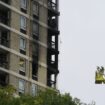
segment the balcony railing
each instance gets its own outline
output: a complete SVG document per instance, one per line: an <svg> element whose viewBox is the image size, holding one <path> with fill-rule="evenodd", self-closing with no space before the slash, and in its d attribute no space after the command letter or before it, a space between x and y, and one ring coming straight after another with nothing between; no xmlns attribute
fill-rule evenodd
<svg viewBox="0 0 105 105"><path fill-rule="evenodd" d="M0 13L0 22L6 25L9 25L9 20L7 15L5 14ZM0 10L0 12L1 12L1 11Z"/></svg>
<svg viewBox="0 0 105 105"><path fill-rule="evenodd" d="M1 58L0 60L0 67L6 68L7 70L8 66L8 62L4 61L6 62L1 61Z"/></svg>
<svg viewBox="0 0 105 105"><path fill-rule="evenodd" d="M34 57L32 64L32 79L37 81L38 79L38 75L37 77L38 71L38 58L36 56L36 60Z"/></svg>
<svg viewBox="0 0 105 105"><path fill-rule="evenodd" d="M3 16L0 16L0 22L4 24L8 25L8 18Z"/></svg>
<svg viewBox="0 0 105 105"><path fill-rule="evenodd" d="M37 75L32 75L32 79L37 81L38 79Z"/></svg>
<svg viewBox="0 0 105 105"><path fill-rule="evenodd" d="M3 37L0 37L0 45L2 45L8 47L9 47L9 40Z"/></svg>
<svg viewBox="0 0 105 105"><path fill-rule="evenodd" d="M50 0L48 0L48 8L53 10L57 10L57 4L53 2Z"/></svg>
<svg viewBox="0 0 105 105"><path fill-rule="evenodd" d="M6 86L8 83L8 74L7 74L4 72L0 71L0 85L2 86Z"/></svg>
<svg viewBox="0 0 105 105"><path fill-rule="evenodd" d="M8 11L2 10L0 10L0 22L4 24L9 25L9 11L7 10Z"/></svg>
<svg viewBox="0 0 105 105"><path fill-rule="evenodd" d="M56 27L57 29L57 19L50 19L49 21L48 19L48 24L50 27L55 29Z"/></svg>
<svg viewBox="0 0 105 105"><path fill-rule="evenodd" d="M57 50L55 43L56 42L51 41L53 42L50 42L48 47L51 49Z"/></svg>
<svg viewBox="0 0 105 105"><path fill-rule="evenodd" d="M2 67L6 69L8 69L9 65L9 64L7 60L8 57L7 54L2 54L4 53L0 54L0 67Z"/></svg>
<svg viewBox="0 0 105 105"><path fill-rule="evenodd" d="M55 72L55 68L57 71L57 66L56 61L51 61L49 64L49 69L50 67L52 71L53 68Z"/></svg>
<svg viewBox="0 0 105 105"><path fill-rule="evenodd" d="M47 85L50 87L54 88L56 83L56 81L53 81L50 79L47 80Z"/></svg>

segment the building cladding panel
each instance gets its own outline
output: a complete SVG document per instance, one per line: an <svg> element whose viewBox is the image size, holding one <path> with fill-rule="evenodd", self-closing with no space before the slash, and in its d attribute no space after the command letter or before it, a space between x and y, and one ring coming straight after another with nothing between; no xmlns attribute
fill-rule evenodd
<svg viewBox="0 0 105 105"><path fill-rule="evenodd" d="M58 24L58 15L59 17L58 4L59 4L58 0L0 0L0 85L5 86L9 84L11 84L17 89L17 93L21 94L26 93L36 94L38 89L47 88L52 88L57 89L56 84L57 86L57 76L59 72L58 67L58 53L59 55L58 46L59 33Z"/></svg>

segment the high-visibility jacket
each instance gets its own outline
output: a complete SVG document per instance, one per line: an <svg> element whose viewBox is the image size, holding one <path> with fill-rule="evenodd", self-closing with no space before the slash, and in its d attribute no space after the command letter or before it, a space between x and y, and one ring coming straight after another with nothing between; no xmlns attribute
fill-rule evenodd
<svg viewBox="0 0 105 105"><path fill-rule="evenodd" d="M105 81L104 75L98 72L97 71L95 77L96 81Z"/></svg>

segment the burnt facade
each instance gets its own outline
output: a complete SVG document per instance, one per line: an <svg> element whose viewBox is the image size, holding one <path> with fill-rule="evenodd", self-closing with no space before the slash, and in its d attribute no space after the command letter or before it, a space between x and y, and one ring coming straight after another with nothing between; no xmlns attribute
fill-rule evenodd
<svg viewBox="0 0 105 105"><path fill-rule="evenodd" d="M30 93L34 95L36 94L38 89L45 88L53 88L57 89L56 85L57 83L57 76L59 72L58 67L58 56L59 52L58 47L59 38L58 17L59 16L58 5L59 4L58 0L0 0L0 85L5 86L9 84L13 85L17 90L17 93L21 94L24 93Z"/></svg>
<svg viewBox="0 0 105 105"><path fill-rule="evenodd" d="M59 33L58 26L58 18L59 14L58 9L58 0L48 0L48 27L49 25L48 32L48 46L47 61L48 68L47 71L48 69L47 76L47 85L52 87L56 87L56 82L57 76L59 72L58 67L58 53L59 55L58 46L58 37Z"/></svg>

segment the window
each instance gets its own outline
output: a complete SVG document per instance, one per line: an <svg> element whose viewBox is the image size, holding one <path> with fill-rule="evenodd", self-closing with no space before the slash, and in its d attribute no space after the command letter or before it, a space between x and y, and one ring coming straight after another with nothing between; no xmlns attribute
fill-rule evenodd
<svg viewBox="0 0 105 105"><path fill-rule="evenodd" d="M32 46L32 51L33 55L38 56L38 44L37 43L33 43Z"/></svg>
<svg viewBox="0 0 105 105"><path fill-rule="evenodd" d="M33 35L38 36L39 28L39 27L38 23L34 22L33 23Z"/></svg>
<svg viewBox="0 0 105 105"><path fill-rule="evenodd" d="M25 9L26 11L27 7L27 0L21 0L21 8Z"/></svg>
<svg viewBox="0 0 105 105"><path fill-rule="evenodd" d="M26 18L27 17L21 16L20 20L21 18L20 22L22 23L20 23L21 27L20 25L21 29L26 30Z"/></svg>
<svg viewBox="0 0 105 105"><path fill-rule="evenodd" d="M26 40L24 38L20 38L20 49L25 51L26 49Z"/></svg>
<svg viewBox="0 0 105 105"><path fill-rule="evenodd" d="M26 64L25 59L21 58L20 57L19 64L19 70L23 72L25 72L25 68Z"/></svg>
<svg viewBox="0 0 105 105"><path fill-rule="evenodd" d="M38 79L38 65L34 60L32 63L32 79L37 81Z"/></svg>
<svg viewBox="0 0 105 105"><path fill-rule="evenodd" d="M33 54L35 53L33 51L32 59L33 57L32 66L32 79L37 81L38 79L38 56Z"/></svg>
<svg viewBox="0 0 105 105"><path fill-rule="evenodd" d="M32 84L32 95L35 96L37 95L37 85L36 84Z"/></svg>
<svg viewBox="0 0 105 105"><path fill-rule="evenodd" d="M39 8L38 4L39 3L33 2L33 15L34 15L38 16Z"/></svg>
<svg viewBox="0 0 105 105"><path fill-rule="evenodd" d="M25 91L25 81L21 79L19 81L19 94L23 94Z"/></svg>

